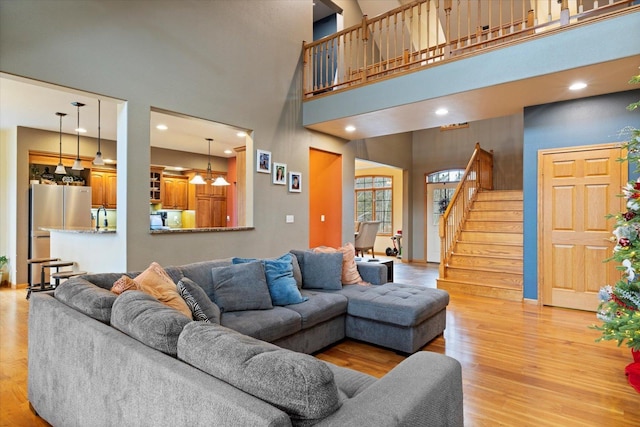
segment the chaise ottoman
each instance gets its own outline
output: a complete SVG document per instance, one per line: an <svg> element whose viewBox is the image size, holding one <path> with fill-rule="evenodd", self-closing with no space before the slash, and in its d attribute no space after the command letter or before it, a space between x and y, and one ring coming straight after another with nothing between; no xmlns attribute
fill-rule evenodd
<svg viewBox="0 0 640 427"><path fill-rule="evenodd" d="M389 282L378 286L345 285L340 293L348 297L346 328L346 336L406 353L414 353L443 332L446 325L446 307L449 302L449 294L443 290Z"/></svg>

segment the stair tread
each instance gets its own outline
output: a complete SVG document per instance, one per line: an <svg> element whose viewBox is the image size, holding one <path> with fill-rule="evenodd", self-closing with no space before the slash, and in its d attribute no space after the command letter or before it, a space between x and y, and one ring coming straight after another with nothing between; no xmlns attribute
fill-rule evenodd
<svg viewBox="0 0 640 427"><path fill-rule="evenodd" d="M462 280L458 280L446 278L439 278L436 280L451 283L460 283L471 286L475 286L491 288L507 289L516 290L521 290L522 286L515 285L501 284L496 284L476 283Z"/></svg>
<svg viewBox="0 0 640 427"><path fill-rule="evenodd" d="M517 272L507 271L500 269L492 268L477 266L454 266L447 264L447 268L451 270L460 270L478 272L496 273L521 276L524 274L521 272Z"/></svg>

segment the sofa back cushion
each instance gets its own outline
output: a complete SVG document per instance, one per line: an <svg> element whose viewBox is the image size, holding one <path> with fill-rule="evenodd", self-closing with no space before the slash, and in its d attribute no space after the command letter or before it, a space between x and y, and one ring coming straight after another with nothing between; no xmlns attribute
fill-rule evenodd
<svg viewBox="0 0 640 427"><path fill-rule="evenodd" d="M180 269L182 276L187 277L205 289L205 291L212 288L213 284L212 279L211 269L218 267L228 266L232 264L231 258L226 258L224 259L201 261L187 264L177 267Z"/></svg>
<svg viewBox="0 0 640 427"><path fill-rule="evenodd" d="M84 314L104 323L109 324L112 311L112 307L117 297L117 295L82 278L75 277L68 280L57 286L54 292L54 297L68 306Z"/></svg>
<svg viewBox="0 0 640 427"><path fill-rule="evenodd" d="M211 272L213 284L210 294L205 288L206 293L220 309L223 312L251 310L260 310L273 308L267 284L263 266L259 261L233 265L222 267L212 268Z"/></svg>
<svg viewBox="0 0 640 427"><path fill-rule="evenodd" d="M295 352L246 336L227 328L210 323L192 322L183 329L178 341L178 358L205 372L273 405L286 412L291 418L293 425L307 425L324 418L336 411L341 404L333 374L326 364L310 355Z"/></svg>
<svg viewBox="0 0 640 427"><path fill-rule="evenodd" d="M190 316L188 317L178 311L160 302L152 296L144 292L133 290L122 293L117 297L113 305L111 316L111 324L115 328L148 346L174 357L177 353L177 344L178 338L184 326L192 321Z"/></svg>
<svg viewBox="0 0 640 427"><path fill-rule="evenodd" d="M301 295L300 290L297 285L297 282L294 276L294 261L297 266L297 259L293 254L287 253L278 258L272 259L264 259L260 260L252 258L233 258L233 263L238 264L259 261L263 264L265 276L273 306L284 306L294 304L299 304L309 299Z"/></svg>
<svg viewBox="0 0 640 427"><path fill-rule="evenodd" d="M341 252L327 253L315 253L312 251L304 251L303 260L301 267L303 284L303 289L314 289L337 290L342 289L342 264L343 256Z"/></svg>

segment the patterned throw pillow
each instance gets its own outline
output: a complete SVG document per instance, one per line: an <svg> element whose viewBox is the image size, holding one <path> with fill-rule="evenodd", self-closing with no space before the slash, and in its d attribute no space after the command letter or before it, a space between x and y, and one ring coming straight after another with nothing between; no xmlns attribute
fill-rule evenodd
<svg viewBox="0 0 640 427"><path fill-rule="evenodd" d="M191 310L192 314L194 320L198 321L202 321L206 323L210 323L210 321L196 300L186 288L181 279L177 284L178 291L184 300Z"/></svg>
<svg viewBox="0 0 640 427"><path fill-rule="evenodd" d="M131 290L140 290L137 284L134 280L124 274L120 279L113 283L113 285L110 290L112 292L118 295L126 291Z"/></svg>

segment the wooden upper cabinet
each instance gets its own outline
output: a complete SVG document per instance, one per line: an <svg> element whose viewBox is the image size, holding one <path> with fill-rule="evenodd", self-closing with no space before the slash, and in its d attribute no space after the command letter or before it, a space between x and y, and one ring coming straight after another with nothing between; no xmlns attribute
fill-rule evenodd
<svg viewBox="0 0 640 427"><path fill-rule="evenodd" d="M164 175L162 180L163 182L163 189L162 202L163 208L168 209L186 210L188 207L188 177Z"/></svg>
<svg viewBox="0 0 640 427"><path fill-rule="evenodd" d="M117 173L115 170L101 169L91 169L89 186L90 185L92 189L92 208L98 208L102 206L108 209L117 209Z"/></svg>
<svg viewBox="0 0 640 427"><path fill-rule="evenodd" d="M153 204L161 203L162 201L163 190L162 181L163 176L162 174L163 168L155 167L150 168L150 203Z"/></svg>

